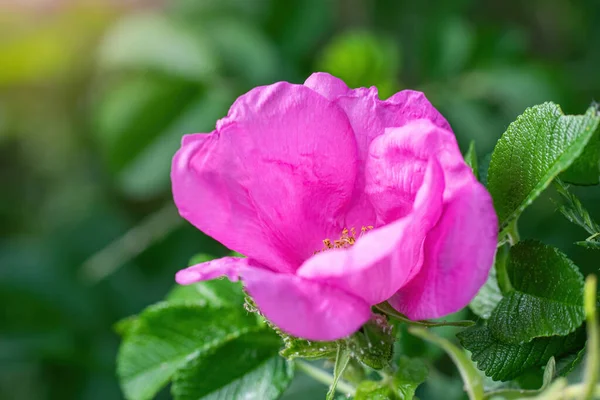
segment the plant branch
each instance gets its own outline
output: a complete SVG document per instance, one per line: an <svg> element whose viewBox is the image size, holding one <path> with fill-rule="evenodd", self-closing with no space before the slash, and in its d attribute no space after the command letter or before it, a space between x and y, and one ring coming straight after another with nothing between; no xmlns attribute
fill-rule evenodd
<svg viewBox="0 0 600 400"><path fill-rule="evenodd" d="M295 363L297 368L304 372L304 373L317 381L329 386L331 386L334 382L334 376L331 374L319 368L315 367L307 362L300 360L296 360ZM338 380L336 388L337 391L346 395L351 396L355 395L356 389L352 385L342 380Z"/></svg>

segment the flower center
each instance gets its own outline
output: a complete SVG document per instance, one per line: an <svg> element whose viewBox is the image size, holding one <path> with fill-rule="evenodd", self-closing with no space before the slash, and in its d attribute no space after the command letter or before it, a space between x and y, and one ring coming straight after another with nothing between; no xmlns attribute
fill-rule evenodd
<svg viewBox="0 0 600 400"><path fill-rule="evenodd" d="M314 254L322 252L333 249L347 248L352 247L358 238L362 237L365 233L373 228L373 226L362 226L357 237L356 230L353 226L351 229L343 228L342 233L339 239L332 242L329 238L323 240L324 247L320 250L315 251Z"/></svg>

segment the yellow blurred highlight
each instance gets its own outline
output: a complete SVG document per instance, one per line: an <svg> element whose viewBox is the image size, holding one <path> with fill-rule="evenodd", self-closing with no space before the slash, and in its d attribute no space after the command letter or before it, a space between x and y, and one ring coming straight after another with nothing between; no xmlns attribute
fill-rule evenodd
<svg viewBox="0 0 600 400"><path fill-rule="evenodd" d="M0 87L46 82L51 79L72 73L91 60L89 54L102 31L124 9L113 2L66 1L26 1L17 6L15 1L0 0Z"/></svg>

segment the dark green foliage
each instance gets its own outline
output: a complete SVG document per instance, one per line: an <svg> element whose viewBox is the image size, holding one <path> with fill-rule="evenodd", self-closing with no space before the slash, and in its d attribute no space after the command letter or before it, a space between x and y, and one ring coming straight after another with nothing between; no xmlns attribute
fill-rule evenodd
<svg viewBox="0 0 600 400"><path fill-rule="evenodd" d="M511 248L506 270L510 283L510 290L492 311L488 324L495 337L503 341L516 344L529 342L534 338L539 337L569 334L579 327L584 320L583 297L583 278L577 267L563 254L556 249L534 241L524 241Z"/></svg>
<svg viewBox="0 0 600 400"><path fill-rule="evenodd" d="M545 365L551 356L559 356L577 352L582 348L585 342L585 330L581 329L567 336L557 336L534 339L530 342L522 344L513 344L500 341L487 326L471 327L458 334L461 344L472 353L472 359L477 363L477 367L494 379L504 381L516 378L529 367Z"/></svg>

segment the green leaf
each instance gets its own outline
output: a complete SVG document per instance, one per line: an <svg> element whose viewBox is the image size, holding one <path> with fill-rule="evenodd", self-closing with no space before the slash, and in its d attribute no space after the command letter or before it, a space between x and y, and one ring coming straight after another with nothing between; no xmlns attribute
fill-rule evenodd
<svg viewBox="0 0 600 400"><path fill-rule="evenodd" d="M484 319L488 319L491 314L503 297L502 293L498 285L496 269L495 267L490 270L490 274L486 282L479 291L475 298L471 302L469 305L470 308L475 314ZM497 255L496 264L498 261L499 254Z"/></svg>
<svg viewBox="0 0 600 400"><path fill-rule="evenodd" d="M477 363L477 367L495 380L505 381L515 378L524 372L527 368L544 365L552 356L557 357L577 351L583 346L585 339L584 331L580 329L567 336L556 336L533 339L530 343L518 344L507 343L496 338L487 326L480 326L466 329L457 335L461 343L471 354L472 360Z"/></svg>
<svg viewBox="0 0 600 400"><path fill-rule="evenodd" d="M556 190L561 196L565 202L565 204L559 205L558 209L568 220L584 229L591 235L600 233L600 226L593 219L577 197L569 191L569 187L563 183L559 178L554 181Z"/></svg>
<svg viewBox="0 0 600 400"><path fill-rule="evenodd" d="M466 163L471 169L476 177L478 177L478 164L476 150L474 141L471 141L467 152L464 157Z"/></svg>
<svg viewBox="0 0 600 400"><path fill-rule="evenodd" d="M387 379L380 381L363 381L357 388L355 400L413 400L417 387L426 380L429 372L427 366L422 360L403 356L400 358L397 371L391 380Z"/></svg>
<svg viewBox="0 0 600 400"><path fill-rule="evenodd" d="M584 247L588 249L596 250L600 250L600 243L599 239L590 239L592 240L578 241L574 243L578 245ZM594 238L598 238L598 236L594 236Z"/></svg>
<svg viewBox="0 0 600 400"><path fill-rule="evenodd" d="M410 400L414 398L415 392L418 386L426 380L429 372L427 365L422 360L413 358L401 357L398 363L397 371L393 379L393 385L397 392L400 399Z"/></svg>
<svg viewBox="0 0 600 400"><path fill-rule="evenodd" d="M349 349L345 346L340 343L338 345L334 367L333 376L333 381L328 391L326 396L326 400L333 400L336 390L337 385L344 371L348 365L351 358L351 353Z"/></svg>
<svg viewBox="0 0 600 400"><path fill-rule="evenodd" d="M527 206L531 204L559 173L567 169L582 152L598 126L600 119L592 108L583 116L565 116L558 105L551 103L546 103L529 108L511 124L498 142L493 153L488 173L488 188L494 200L495 208L499 218L501 230L520 215Z"/></svg>
<svg viewBox="0 0 600 400"><path fill-rule="evenodd" d="M551 357L546 365L544 372L542 385L539 389L535 390L513 389L502 389L486 393L486 398L492 399L496 398L506 400L516 400L524 398L536 396L545 390L550 384L556 373L556 363L554 357Z"/></svg>
<svg viewBox="0 0 600 400"><path fill-rule="evenodd" d="M179 285L174 287L167 295L166 300L169 302L184 302L189 301L196 302L201 305L210 305L216 307L242 307L244 303L244 294L240 282L232 282L227 279L224 278L187 285Z"/></svg>
<svg viewBox="0 0 600 400"><path fill-rule="evenodd" d="M186 363L191 356L195 357L219 346L226 342L258 328L256 318L241 308L221 308L203 307L196 304L179 304L160 303L146 309L139 317L137 322L126 336L120 348L117 361L117 371L126 399L137 400L150 399L167 383L174 373Z"/></svg>
<svg viewBox="0 0 600 400"><path fill-rule="evenodd" d="M499 303L491 314L488 324L490 330L496 338L506 343L525 343L534 338L568 334L576 330L583 322L585 315L583 307L583 278L577 267L563 254L554 248L535 241L528 240L519 243L511 248L509 260L506 266L506 271L509 278L511 289Z"/></svg>
<svg viewBox="0 0 600 400"><path fill-rule="evenodd" d="M336 354L338 346L338 342L323 342L309 341L297 338L284 334L280 333L284 342L284 349L280 350L280 355L290 360L295 358L312 359L314 360L324 358L333 358Z"/></svg>
<svg viewBox="0 0 600 400"><path fill-rule="evenodd" d="M139 322L138 321L139 318L136 314L131 316L127 317L120 320L114 324L113 328L116 333L123 337L129 334Z"/></svg>
<svg viewBox="0 0 600 400"><path fill-rule="evenodd" d="M480 182L487 187L488 185L488 176L492 155L494 153L488 153L481 159L478 167L479 173L479 177L478 177Z"/></svg>
<svg viewBox="0 0 600 400"><path fill-rule="evenodd" d="M387 302L383 302L378 304L374 306L377 310L388 316L392 318L410 325L429 327L439 327L448 326L465 327L472 326L475 322L470 320L452 321L440 321L442 322L425 320L415 321L411 320L403 314L396 310Z"/></svg>
<svg viewBox="0 0 600 400"><path fill-rule="evenodd" d="M262 399L266 400L277 399L289 385L293 377L292 365L277 354L281 345L280 337L270 331L264 330L257 332L250 332L228 341L218 347L212 347L210 351L201 352L189 359L184 366L177 371L173 378L172 393L175 400L221 399Z"/></svg>
<svg viewBox="0 0 600 400"><path fill-rule="evenodd" d="M466 391L470 400L480 400L484 398L483 379L482 377L463 350L459 348L449 341L433 334L426 329L421 327L411 326L408 331L414 335L439 346L448 354L458 368L464 383ZM466 331L470 331L477 328L471 328Z"/></svg>
<svg viewBox="0 0 600 400"><path fill-rule="evenodd" d="M558 359L556 364L557 372L557 376L566 376L572 372L583 360L586 350L584 346L580 351L566 355Z"/></svg>
<svg viewBox="0 0 600 400"><path fill-rule="evenodd" d="M156 13L135 13L124 18L107 33L100 47L99 63L102 68L109 69L130 69L153 70L199 82L207 82L214 78L217 68L217 57L214 50L208 41L174 20Z"/></svg>
<svg viewBox="0 0 600 400"><path fill-rule="evenodd" d="M600 181L600 129L596 129L596 130L580 157L575 160L571 167L561 174L561 178L565 181L577 185L597 185ZM596 103L590 107L590 111L595 110L596 115L600 115L600 110L599 105Z"/></svg>
<svg viewBox="0 0 600 400"><path fill-rule="evenodd" d="M557 191L564 200L564 204L559 205L558 209L566 219L587 231L591 236L584 241L575 242L576 244L593 249L600 249L600 226L592 218L579 199L572 193L568 190L568 186L563 183L560 179L556 179L554 183Z"/></svg>
<svg viewBox="0 0 600 400"><path fill-rule="evenodd" d="M384 316L376 316L363 325L361 329L352 336L349 341L349 345L355 357L367 366L377 370L389 366L393 353L393 344L395 340L393 333L393 326L389 325Z"/></svg>
<svg viewBox="0 0 600 400"><path fill-rule="evenodd" d="M354 400L397 400L398 398L393 392L389 384L383 383L380 381L363 381L357 388Z"/></svg>
<svg viewBox="0 0 600 400"><path fill-rule="evenodd" d="M200 282L189 285L176 285L167 295L165 300L172 303L179 302L195 302L200 305L210 305L214 307L242 307L244 303L244 294L240 282L232 282L224 278L222 279L216 279L209 281Z"/></svg>

